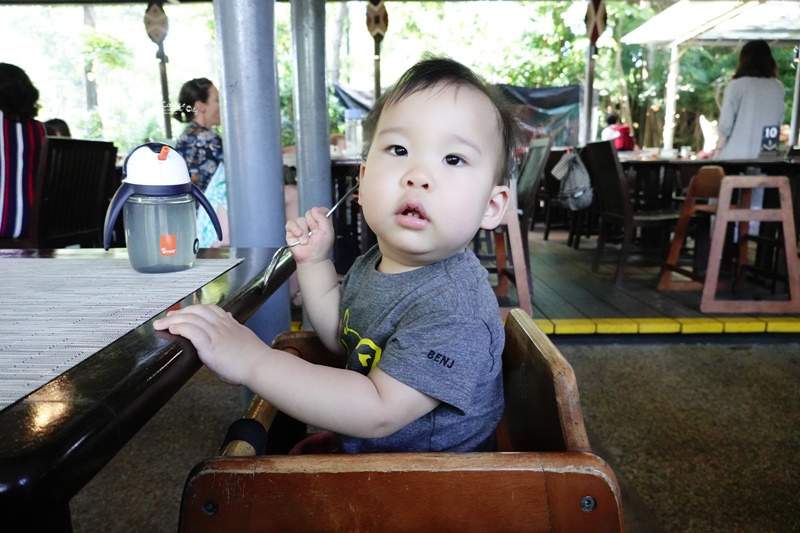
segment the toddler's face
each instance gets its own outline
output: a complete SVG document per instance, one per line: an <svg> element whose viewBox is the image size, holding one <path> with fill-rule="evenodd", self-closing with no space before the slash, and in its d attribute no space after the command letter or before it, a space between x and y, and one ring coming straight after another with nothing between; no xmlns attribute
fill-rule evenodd
<svg viewBox="0 0 800 533"><path fill-rule="evenodd" d="M475 88L437 86L417 92L384 109L377 125L367 158L362 166L359 199L367 223L376 234L384 258L380 270L397 272L437 262L464 249L479 228L495 228L505 211L508 188L495 185L495 178L502 161L502 139L496 112L489 99Z"/></svg>

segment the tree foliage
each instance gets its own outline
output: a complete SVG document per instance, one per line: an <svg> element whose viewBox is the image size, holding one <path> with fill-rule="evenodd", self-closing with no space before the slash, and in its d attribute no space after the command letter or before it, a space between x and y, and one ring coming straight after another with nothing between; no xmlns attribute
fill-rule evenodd
<svg viewBox="0 0 800 533"><path fill-rule="evenodd" d="M97 31L79 32L82 16L77 6L0 6L0 42L5 54L3 60L21 65L30 75L42 93L40 118L66 117L76 135L112 139L124 152L147 138L162 136L162 101L155 46L146 38L142 22L143 6L96 6ZM389 30L381 46L381 78L385 88L425 52L447 55L467 64L491 82L534 87L584 84L586 76L586 2L528 0L516 2L388 2ZM623 45L622 37L671 4L674 0L606 1L607 27L597 42L594 81L599 123L606 112L617 111L634 126L640 145L659 146L663 122L669 50L664 46ZM739 49L681 46L675 138L675 145L691 144L698 148L697 118L702 114L711 119L718 118L722 94L735 69ZM165 42L173 103L183 81L201 76L220 81L216 55L212 4L167 5L171 31ZM337 52L340 81L363 89L372 90L373 44L364 24L365 2L349 2L349 18L344 20L342 45ZM276 52L282 143L294 144L293 61L288 3L276 3ZM787 94L787 123L790 112L795 69L790 48L773 49ZM85 112L84 68L92 63L98 94L97 117ZM331 95L328 112L332 132L341 128L342 108ZM328 3L328 17L332 20L336 12Z"/></svg>

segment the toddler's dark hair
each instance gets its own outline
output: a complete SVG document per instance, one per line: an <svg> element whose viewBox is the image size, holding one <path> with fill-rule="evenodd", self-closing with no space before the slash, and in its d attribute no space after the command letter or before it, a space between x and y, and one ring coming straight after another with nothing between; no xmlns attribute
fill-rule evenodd
<svg viewBox="0 0 800 533"><path fill-rule="evenodd" d="M384 109L415 93L432 87L441 82L457 88L463 86L475 88L489 99L497 113L498 124L503 140L503 163L494 182L507 186L515 166L514 154L522 139L521 129L517 120L506 106L499 91L479 78L471 69L449 58L426 56L403 74L396 84L381 96L367 116L364 123L364 150L362 156L366 158L376 131L379 119Z"/></svg>

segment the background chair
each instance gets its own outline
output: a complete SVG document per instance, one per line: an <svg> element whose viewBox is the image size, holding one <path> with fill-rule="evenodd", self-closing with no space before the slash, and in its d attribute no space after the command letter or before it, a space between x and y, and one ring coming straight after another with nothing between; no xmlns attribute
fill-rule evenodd
<svg viewBox="0 0 800 533"><path fill-rule="evenodd" d="M527 235L532 227L533 218L539 200L540 192L543 188L544 171L549 159L553 140L549 137L532 140L528 146L527 155L519 177L517 188L517 198L520 227L523 235ZM527 258L530 249L526 238L524 244Z"/></svg>
<svg viewBox="0 0 800 533"><path fill-rule="evenodd" d="M588 237L591 231L590 224L594 210L593 206L579 211L571 211L566 202L560 199L559 194L561 181L552 174L552 170L568 150L567 148L551 149L544 167L539 197L545 208L544 222L545 226L543 240L549 240L549 235L553 227L558 221L554 220L554 216L559 217L564 221L568 231L567 245L576 249L579 247L582 231Z"/></svg>
<svg viewBox="0 0 800 533"><path fill-rule="evenodd" d="M108 199L106 195L107 185L115 176L116 148L113 143L57 137L47 137L44 142L42 159L36 179L29 235L19 239L0 239L0 248L62 248L67 246L102 247L102 229Z"/></svg>
<svg viewBox="0 0 800 533"><path fill-rule="evenodd" d="M181 506L179 531L482 531L559 531L610 532L623 530L621 499L615 475L607 464L591 452L585 430L575 377L569 364L527 313L517 308L508 314L504 358L505 413L497 432L501 452L473 453L422 453L217 457L200 462L188 476ZM282 334L273 345L319 363L327 359L312 331ZM250 404L271 418L275 412L256 399ZM231 442L225 450L237 448ZM276 437L272 428L268 438ZM250 427L261 426L253 420Z"/></svg>
<svg viewBox="0 0 800 533"><path fill-rule="evenodd" d="M710 237L710 216L717 212L716 201L718 197L722 180L725 174L722 167L714 165L702 166L697 174L690 179L668 254L662 269L658 290L701 290L704 283ZM678 262L693 220L701 220L705 223L699 225L694 237L694 269L689 269ZM677 273L691 280L673 280L673 273Z"/></svg>
<svg viewBox="0 0 800 533"><path fill-rule="evenodd" d="M532 315L533 282L531 272L528 234L537 200L537 192L540 186L544 167L553 141L548 137L531 140L516 183L512 180L509 206L500 225L494 231L480 231L474 242L476 253L481 260L489 264L486 269L497 274L497 283L494 288L495 295L506 298L509 294L509 279L514 283L517 293L517 305ZM501 312L504 318L512 307L501 305ZM486 235L493 235L493 239L486 239Z"/></svg>
<svg viewBox="0 0 800 533"><path fill-rule="evenodd" d="M642 209L635 212L630 193L629 185L622 168L612 141L601 141L587 144L583 149L584 161L593 180L600 206L600 225L597 249L592 269L595 273L598 269L607 241L616 238L621 231L621 246L614 278L615 283L621 282L623 273L638 229L653 228L660 230L660 239L664 247L669 240L670 230L680 216L676 209Z"/></svg>

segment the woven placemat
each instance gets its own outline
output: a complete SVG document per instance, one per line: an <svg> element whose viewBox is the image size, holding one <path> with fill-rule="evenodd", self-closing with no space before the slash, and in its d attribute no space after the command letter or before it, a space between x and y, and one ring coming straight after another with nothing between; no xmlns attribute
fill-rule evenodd
<svg viewBox="0 0 800 533"><path fill-rule="evenodd" d="M127 259L77 259L3 258L0 262L0 411L32 392L235 266L242 259L199 259L191 269L163 274L141 274L132 269Z"/></svg>

